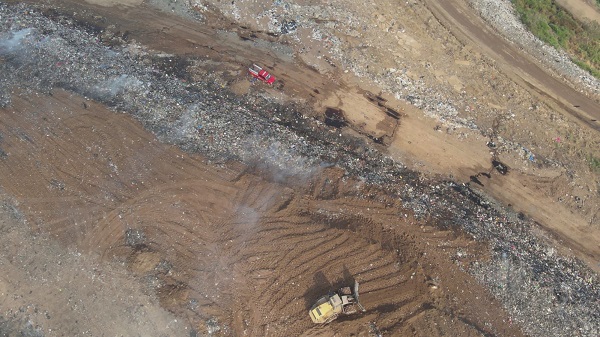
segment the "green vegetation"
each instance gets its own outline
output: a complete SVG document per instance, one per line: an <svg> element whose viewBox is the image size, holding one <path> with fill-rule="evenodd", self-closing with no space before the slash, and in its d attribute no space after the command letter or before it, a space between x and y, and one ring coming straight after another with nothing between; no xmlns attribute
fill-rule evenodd
<svg viewBox="0 0 600 337"><path fill-rule="evenodd" d="M600 79L600 71L596 70L586 63L583 62L577 59L573 59L571 60L581 68L585 70L591 74L595 77Z"/></svg>
<svg viewBox="0 0 600 337"><path fill-rule="evenodd" d="M574 62L594 76L600 79L600 25L595 22L579 22L568 12L564 9L556 4L553 0L512 0L513 3L522 21L532 32L535 35L543 41L557 48L566 50L571 55ZM595 1L600 5L600 0Z"/></svg>
<svg viewBox="0 0 600 337"><path fill-rule="evenodd" d="M600 172L600 158L597 158L593 156L590 156L589 158L589 162L591 169L595 171Z"/></svg>

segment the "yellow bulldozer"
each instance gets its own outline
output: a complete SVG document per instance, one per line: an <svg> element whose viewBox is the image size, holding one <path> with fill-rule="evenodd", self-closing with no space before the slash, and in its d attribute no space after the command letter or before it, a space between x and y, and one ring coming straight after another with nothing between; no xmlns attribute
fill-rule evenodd
<svg viewBox="0 0 600 337"><path fill-rule="evenodd" d="M309 309L309 314L313 322L319 324L325 324L334 320L341 315L348 315L353 314L359 311L366 311L359 301L359 297L358 288L359 284L355 281L353 288L349 286L341 288L338 291L332 292L318 299L316 303Z"/></svg>

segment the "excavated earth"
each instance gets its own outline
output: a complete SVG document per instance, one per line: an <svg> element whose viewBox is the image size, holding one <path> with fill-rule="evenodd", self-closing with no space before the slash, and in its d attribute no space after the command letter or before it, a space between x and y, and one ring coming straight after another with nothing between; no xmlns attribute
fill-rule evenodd
<svg viewBox="0 0 600 337"><path fill-rule="evenodd" d="M280 1L60 1L0 1L0 269L0 334L7 336L546 336L598 336L600 329L598 174L585 162L589 156L600 158L596 118L599 94L592 87L567 76L559 80L547 69L489 29L469 36L468 24L487 26L464 1L378 2L369 9L362 2ZM321 295L358 280L365 311L322 326L312 324L307 311ZM278 79L273 87L250 81L245 69L254 62L267 67Z"/></svg>

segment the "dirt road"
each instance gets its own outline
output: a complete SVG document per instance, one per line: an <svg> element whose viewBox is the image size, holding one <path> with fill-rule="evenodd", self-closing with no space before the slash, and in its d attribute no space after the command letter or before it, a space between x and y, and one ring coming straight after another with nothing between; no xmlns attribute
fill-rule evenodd
<svg viewBox="0 0 600 337"><path fill-rule="evenodd" d="M555 78L544 69L542 65L532 60L529 55L521 51L512 44L496 34L471 10L467 8L464 0L438 1L427 0L426 2L436 17L444 23L446 27L456 35L464 39L468 39L483 49L494 59L500 62L504 72L530 90L531 94L540 95L543 100L550 99L556 109L560 109L571 115L585 125L600 132L600 104L567 84L563 80Z"/></svg>
<svg viewBox="0 0 600 337"><path fill-rule="evenodd" d="M445 1L428 1L427 5L446 28L462 39L470 41L480 47L491 57L498 62L503 72L529 91L533 95L548 104L555 110L571 116L587 127L600 132L600 104L596 101L557 78L544 69L542 65L514 45L496 34L461 0ZM500 181L493 179L483 181L484 189L499 199L534 218L544 227L555 233L559 239L567 242L579 252L579 257L587 261L592 268L598 270L600 266L596 263L600 258L600 231L589 226L588 221L558 205L551 207L547 206L557 203L554 199L538 195L544 185L557 185L553 178L558 176L554 173L531 174L522 172L512 177L498 177Z"/></svg>

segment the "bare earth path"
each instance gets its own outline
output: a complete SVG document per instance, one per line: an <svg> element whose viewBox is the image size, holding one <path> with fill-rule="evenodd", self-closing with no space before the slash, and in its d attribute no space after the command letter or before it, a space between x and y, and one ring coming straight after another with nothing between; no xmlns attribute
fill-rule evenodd
<svg viewBox="0 0 600 337"><path fill-rule="evenodd" d="M557 3L565 8L577 18L581 20L585 20L594 21L600 24L600 11L599 6L593 3L596 0L556 0Z"/></svg>

